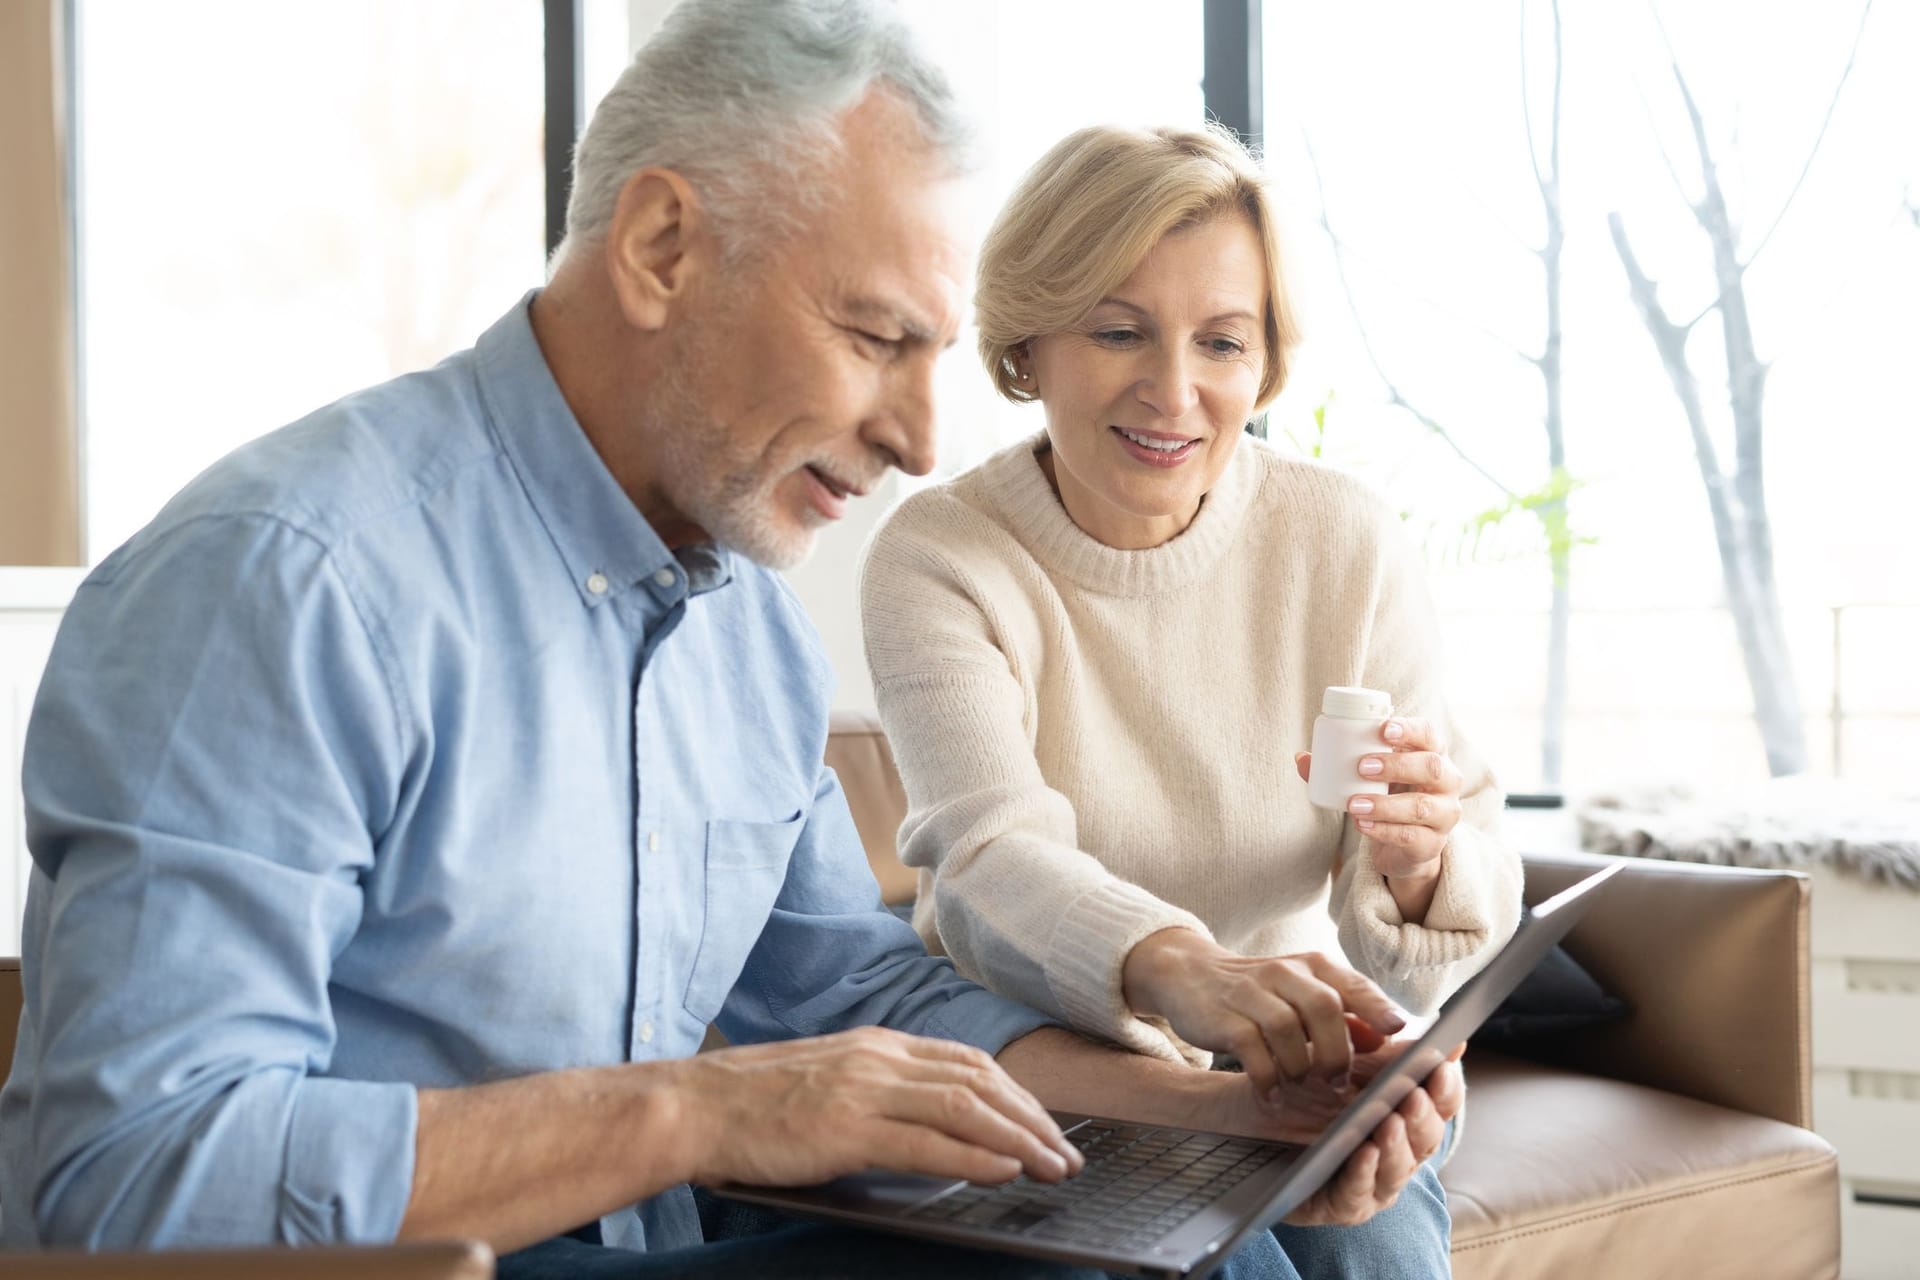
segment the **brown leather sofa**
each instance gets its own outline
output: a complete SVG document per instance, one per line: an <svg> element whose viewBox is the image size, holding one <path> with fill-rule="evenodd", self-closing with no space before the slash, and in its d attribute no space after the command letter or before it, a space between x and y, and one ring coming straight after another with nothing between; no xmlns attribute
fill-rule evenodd
<svg viewBox="0 0 1920 1280"><path fill-rule="evenodd" d="M1568 950L1633 1012L1626 1020L1557 1038L1549 1060L1531 1061L1468 1048L1470 1125L1443 1175L1454 1219L1453 1266L1459 1280L1684 1277L1688 1280L1798 1280L1839 1275L1839 1183L1835 1151L1811 1130L1807 876L1631 859L1566 942ZM872 716L838 715L827 756L841 778L884 896L892 903L912 900L916 877L895 858L895 837L906 803L885 737ZM1538 902L1606 860L1568 853L1526 857L1526 898Z"/></svg>

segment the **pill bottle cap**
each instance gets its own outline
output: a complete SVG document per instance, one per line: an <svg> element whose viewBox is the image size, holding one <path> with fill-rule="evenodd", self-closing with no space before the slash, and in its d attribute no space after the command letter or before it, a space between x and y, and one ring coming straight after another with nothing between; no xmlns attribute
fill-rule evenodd
<svg viewBox="0 0 1920 1280"><path fill-rule="evenodd" d="M1387 693L1359 687L1335 686L1326 689L1323 696L1322 713L1330 716L1359 719L1384 719L1392 714L1391 699Z"/></svg>

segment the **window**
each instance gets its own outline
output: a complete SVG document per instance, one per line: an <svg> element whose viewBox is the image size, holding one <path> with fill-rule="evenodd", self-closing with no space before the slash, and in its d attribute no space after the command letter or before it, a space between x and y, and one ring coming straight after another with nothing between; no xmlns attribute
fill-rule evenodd
<svg viewBox="0 0 1920 1280"><path fill-rule="evenodd" d="M1920 15L1906 7L1844 5L1757 12L1731 1L1663 6L1665 37L1651 12L1563 6L1560 157L1564 465L1570 478L1564 754L1555 768L1543 759L1552 583L1545 524L1524 507L1552 496L1540 354L1546 341L1543 199L1527 150L1550 168L1555 16L1541 0L1519 6L1355 8L1272 0L1263 7L1268 160L1297 216L1289 238L1309 340L1272 419L1274 439L1319 448L1386 488L1430 553L1458 709L1517 790L1599 787L1648 780L1708 787L1758 782L1795 757L1810 770L1904 786L1920 713L1911 637L1920 619L1920 576L1901 557L1911 538L1907 493L1920 460L1904 371L1920 341L1920 166L1905 123L1920 117L1920 88L1906 71L1920 42ZM1702 427L1732 490L1738 454L1712 246L1686 204L1704 195L1700 156L1667 54L1666 40L1696 102L1730 216L1756 358L1766 369L1760 413L1766 519L1776 568L1778 633L1737 625L1694 439L1609 227L1611 212L1671 322L1696 322L1685 347L1702 406ZM1750 681L1741 638L1778 634L1787 661ZM1770 744L1756 726L1757 684L1788 695ZM1478 518L1512 506L1516 513L1475 533Z"/></svg>
<svg viewBox="0 0 1920 1280"><path fill-rule="evenodd" d="M146 522L188 479L233 447L360 387L433 363L465 345L543 275L542 10L537 0L356 0L293 7L234 0L80 0L77 10L82 379L88 555L96 561Z"/></svg>

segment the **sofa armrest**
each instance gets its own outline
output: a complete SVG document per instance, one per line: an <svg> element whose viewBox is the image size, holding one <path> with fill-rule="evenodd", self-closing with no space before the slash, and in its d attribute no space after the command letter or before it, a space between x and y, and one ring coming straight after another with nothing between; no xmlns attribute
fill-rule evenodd
<svg viewBox="0 0 1920 1280"><path fill-rule="evenodd" d="M383 1246L354 1246L131 1253L86 1253L70 1251L0 1254L0 1268L10 1280L257 1280L268 1275L278 1280L490 1280L495 1274L495 1254L483 1243L475 1241L446 1241Z"/></svg>
<svg viewBox="0 0 1920 1280"><path fill-rule="evenodd" d="M1556 1063L1811 1128L1811 1038L1808 935L1810 880L1802 873L1567 853L1526 855L1526 901L1535 903L1612 860L1627 863L1566 939L1566 948L1607 990L1627 1001L1631 1011L1626 1020L1557 1036L1547 1056Z"/></svg>
<svg viewBox="0 0 1920 1280"><path fill-rule="evenodd" d="M907 801L889 744L876 716L866 712L837 711L832 714L830 733L825 752L825 763L836 771L885 903L894 905L913 902L918 890L918 872L901 864L897 854L897 833L907 811Z"/></svg>

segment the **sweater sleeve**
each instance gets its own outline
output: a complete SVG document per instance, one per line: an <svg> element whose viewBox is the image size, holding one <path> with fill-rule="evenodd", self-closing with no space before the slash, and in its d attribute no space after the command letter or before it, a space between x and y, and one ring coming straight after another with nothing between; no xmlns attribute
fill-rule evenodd
<svg viewBox="0 0 1920 1280"><path fill-rule="evenodd" d="M1163 1059L1209 1066L1211 1055L1184 1042L1161 1019L1136 1017L1122 996L1122 964L1136 942L1170 926L1212 935L1197 917L1112 874L1077 844L1076 815L1068 798L1047 784L1034 752L1034 709L1009 632L1016 602L986 588L945 551L975 517L950 497L931 491L906 502L874 533L861 570L861 597L865 642L879 711L904 783L909 809L898 838L902 861L924 871L916 920L931 949L945 949L963 974L1084 1031Z"/></svg>
<svg viewBox="0 0 1920 1280"><path fill-rule="evenodd" d="M1443 696L1438 624L1417 555L1392 513L1380 506L1375 511L1378 553L1374 600L1364 650L1362 684L1391 693L1396 713L1432 722L1462 778L1462 816L1443 851L1440 877L1430 906L1421 924L1407 923L1373 860L1372 846L1348 821L1343 831L1342 866L1329 902L1347 958L1411 1012L1427 1014L1485 964L1516 930L1521 909L1522 867L1500 826L1504 795L1487 763L1454 723Z"/></svg>

